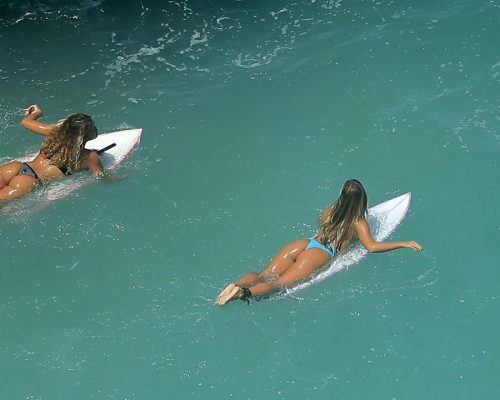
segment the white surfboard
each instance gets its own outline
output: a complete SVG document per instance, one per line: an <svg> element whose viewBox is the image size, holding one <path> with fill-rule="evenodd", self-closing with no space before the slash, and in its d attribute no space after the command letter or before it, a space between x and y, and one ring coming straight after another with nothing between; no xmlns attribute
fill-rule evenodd
<svg viewBox="0 0 500 400"><path fill-rule="evenodd" d="M384 241L391 235L403 220L409 208L411 199L411 193L407 193L374 206L368 209L368 220L372 236L377 241ZM316 275L309 280L287 290L286 295L293 293L299 290L323 280L332 275L357 263L367 255L367 250L358 242L345 252L335 258Z"/></svg>
<svg viewBox="0 0 500 400"><path fill-rule="evenodd" d="M115 144L116 145L100 155L101 162L105 170L112 170L116 168L130 153L140 141L142 129L129 129L103 134L99 134L97 138L86 143L85 148L92 150L100 150L106 148L107 146Z"/></svg>
<svg viewBox="0 0 500 400"><path fill-rule="evenodd" d="M92 181L87 173L83 172L74 175L60 179L38 188L33 193L29 193L27 197L22 197L0 208L0 213L6 214L7 213L39 210L50 202L67 196L84 185ZM140 141L142 129L129 129L119 131L101 134L95 139L87 142L85 148L93 150L101 150L109 146L111 147L99 156L105 171L112 170L119 166L138 144ZM38 153L35 153L16 159L22 162L32 161Z"/></svg>

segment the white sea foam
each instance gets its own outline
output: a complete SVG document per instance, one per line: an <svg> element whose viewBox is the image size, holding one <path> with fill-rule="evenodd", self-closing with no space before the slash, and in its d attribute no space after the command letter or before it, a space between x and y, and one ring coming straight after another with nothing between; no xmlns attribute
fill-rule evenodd
<svg viewBox="0 0 500 400"><path fill-rule="evenodd" d="M207 33L201 33L196 30L194 30L194 32L191 36L190 42L190 46L194 46L199 44L203 44L208 42L208 38L206 34Z"/></svg>

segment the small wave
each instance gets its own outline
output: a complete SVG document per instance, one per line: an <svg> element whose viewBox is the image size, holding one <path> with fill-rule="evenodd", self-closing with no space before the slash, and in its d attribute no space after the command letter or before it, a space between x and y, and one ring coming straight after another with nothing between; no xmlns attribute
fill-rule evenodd
<svg viewBox="0 0 500 400"><path fill-rule="evenodd" d="M86 13L90 10L101 6L102 0L84 0L74 2L74 4L68 4L69 2L62 4L58 1L46 1L42 2L38 1L23 2L13 1L7 3L2 11L3 15L0 21L2 26L11 26L28 21L50 22L64 20L71 22L73 24L78 23Z"/></svg>
<svg viewBox="0 0 500 400"><path fill-rule="evenodd" d="M115 58L105 65L106 87L118 76L136 71L145 72L159 70L169 72L184 72L188 69L194 73L221 74L228 75L227 66L245 69L252 69L268 65L293 49L297 38L309 34L314 26L332 22L331 18L341 10L341 1L336 0L307 5L301 4L292 4L276 10L262 9L253 10L254 14L236 7L220 7L214 15L209 15L200 9L186 7L186 2L170 2L168 7L177 6L175 10L147 9L149 15L156 14L160 16L159 24L149 26L150 31L157 31L160 35L153 41L136 46L139 40L134 32L112 32L110 42L114 45L110 52ZM216 65L210 64L215 55ZM146 21L140 21L138 25L144 25ZM125 41L118 39L123 34Z"/></svg>
<svg viewBox="0 0 500 400"><path fill-rule="evenodd" d="M235 60L233 60L233 64L239 67L244 68L253 68L262 66L268 64L272 61L272 57L269 55L260 55L262 54L250 55L251 54L243 55L241 52Z"/></svg>

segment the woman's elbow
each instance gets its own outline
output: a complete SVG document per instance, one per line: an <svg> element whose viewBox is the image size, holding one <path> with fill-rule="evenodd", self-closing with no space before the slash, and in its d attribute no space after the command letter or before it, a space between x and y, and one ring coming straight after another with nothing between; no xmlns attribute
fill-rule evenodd
<svg viewBox="0 0 500 400"><path fill-rule="evenodd" d="M376 253L378 249L377 248L376 244L374 243L370 244L364 246L366 249L368 253Z"/></svg>

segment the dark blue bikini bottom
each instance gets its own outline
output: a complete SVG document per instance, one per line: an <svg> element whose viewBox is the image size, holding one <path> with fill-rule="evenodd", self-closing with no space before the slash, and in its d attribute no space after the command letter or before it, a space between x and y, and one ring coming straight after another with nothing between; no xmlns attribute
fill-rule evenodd
<svg viewBox="0 0 500 400"><path fill-rule="evenodd" d="M23 163L18 175L25 175L34 178L37 184L41 182L35 171L26 163Z"/></svg>

